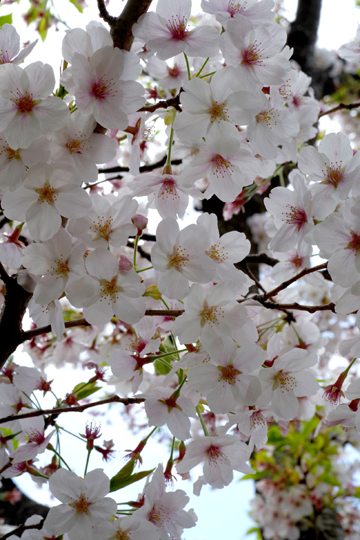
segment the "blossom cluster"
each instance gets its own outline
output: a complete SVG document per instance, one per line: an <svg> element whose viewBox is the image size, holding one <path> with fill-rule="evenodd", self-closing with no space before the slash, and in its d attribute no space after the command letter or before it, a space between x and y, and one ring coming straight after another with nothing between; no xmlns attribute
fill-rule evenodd
<svg viewBox="0 0 360 540"><path fill-rule="evenodd" d="M3 280L15 280L31 297L28 308L34 326L20 335L34 367L23 367L10 360L1 371L0 419L7 430L0 438L0 475L7 479L27 472L35 479L49 480L49 490L62 503L50 510L40 535L68 535L68 539L176 539L197 522L194 510L183 510L189 500L183 490L170 491L165 482L175 474L186 477L201 463L202 473L193 485L197 496L205 484L220 489L232 482L234 471L253 473L248 462L253 451L267 445L269 425L309 420L321 407L323 428L339 424L360 431L360 383L351 370L360 348L360 316L351 316L360 309L360 157L343 133L328 133L317 146L305 144L316 136L321 104L313 97L310 78L293 65L284 27L274 21L273 0L239 2L212 0L202 1L203 19L190 30L191 0L159 0L156 11L143 14L132 28L135 41L133 52L114 48L111 34L100 22L68 31L63 41L64 69L57 90L52 66L37 61L21 67L32 46L19 53L20 37L10 24L0 28L1 63L0 68L0 193L2 209L0 259ZM77 405L108 382L103 369L110 368L118 400L136 396L150 427L163 428L173 445L165 472L162 464L136 479L149 478L127 517L119 517L115 499L106 495L120 488L120 480L97 469L86 473L82 479L66 467L55 449L51 424L38 412L39 396L52 390L45 371L48 364L62 365L66 362L95 369L95 374L83 388L68 388L68 393L54 402L56 410ZM244 232L221 228L218 215L204 212L186 226L182 220L193 200L208 200L214 195L224 203L225 218L235 217L255 193L264 194L265 215L251 216ZM112 450L112 441L93 446L99 433L86 429L87 451L97 450L107 459ZM289 499L299 500L299 518L313 513L312 503L295 487ZM268 524L269 538L299 538L294 515L290 526L279 533ZM136 480L132 471L147 441L129 457L131 472L120 475L125 486ZM336 352L346 364L340 372L329 371L328 361ZM155 236L146 232L151 210L159 215ZM37 455L53 451L52 466L38 467ZM270 185L279 172L283 180L284 164L291 168L286 185ZM264 256L250 255L253 240ZM163 130L165 145L153 133ZM108 176L120 168L122 178ZM326 261L316 267L313 256ZM173 459L176 440L180 455ZM331 383L322 389L317 380ZM26 531L34 540L37 533Z"/></svg>

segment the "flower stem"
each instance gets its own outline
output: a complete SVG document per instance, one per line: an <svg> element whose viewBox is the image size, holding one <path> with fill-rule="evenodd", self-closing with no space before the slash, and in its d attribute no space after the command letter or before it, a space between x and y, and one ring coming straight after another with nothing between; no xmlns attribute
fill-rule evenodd
<svg viewBox="0 0 360 540"><path fill-rule="evenodd" d="M199 77L205 66L209 60L209 57L207 57L207 58L199 70L196 75L196 77Z"/></svg>
<svg viewBox="0 0 360 540"><path fill-rule="evenodd" d="M171 154L172 150L173 140L174 131L172 127L171 128L169 143L168 153L166 165L167 166L171 167Z"/></svg>
<svg viewBox="0 0 360 540"><path fill-rule="evenodd" d="M185 52L183 53L185 58L187 68L188 80L191 80L191 74L189 62L188 58Z"/></svg>
<svg viewBox="0 0 360 540"><path fill-rule="evenodd" d="M57 456L64 464L69 471L71 471L71 469L67 463L64 459L57 451L53 446L51 450L52 451L57 455Z"/></svg>
<svg viewBox="0 0 360 540"><path fill-rule="evenodd" d="M209 434L206 426L202 417L202 416L199 405L196 406L196 411L198 415L200 422L202 426L203 430L205 436L209 436Z"/></svg>
<svg viewBox="0 0 360 540"><path fill-rule="evenodd" d="M92 450L88 450L86 462L85 467L84 476L84 478L87 473L89 463L90 455Z"/></svg>

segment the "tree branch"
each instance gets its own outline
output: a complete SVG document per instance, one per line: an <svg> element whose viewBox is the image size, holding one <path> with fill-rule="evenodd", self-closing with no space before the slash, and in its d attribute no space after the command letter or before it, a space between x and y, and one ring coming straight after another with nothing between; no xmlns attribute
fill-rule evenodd
<svg viewBox="0 0 360 540"><path fill-rule="evenodd" d="M116 17L111 16L108 12L106 7L105 4L104 0L97 0L99 13L100 18L101 18L110 25L115 24L116 22Z"/></svg>
<svg viewBox="0 0 360 540"><path fill-rule="evenodd" d="M41 530L43 526L44 521L44 517L39 523L31 525L25 525L23 524L19 526L11 531L0 537L0 540L5 540L13 535L17 535L20 536L23 532L27 530L34 529Z"/></svg>
<svg viewBox="0 0 360 540"><path fill-rule="evenodd" d="M306 268L296 275L281 284L276 288L272 290L261 296L262 300L266 300L277 295L280 292L285 289L290 285L306 275L307 275L316 271L323 270L327 268L327 262L320 265L310 268Z"/></svg>
<svg viewBox="0 0 360 540"><path fill-rule="evenodd" d="M313 306L307 305L303 305L296 302L291 304L282 304L263 300L262 296L255 296L251 298L257 301L265 307L269 309L273 309L281 311L293 310L306 311L310 313L314 313L318 311L324 311L328 310L335 313L335 304L333 303L326 304Z"/></svg>
<svg viewBox="0 0 360 540"><path fill-rule="evenodd" d="M360 107L360 102L356 102L358 103L347 104L341 103L337 106L332 109L325 111L319 114L318 118L320 118L324 116L344 109L349 110Z"/></svg>
<svg viewBox="0 0 360 540"><path fill-rule="evenodd" d="M180 97L181 89L180 92L174 97L167 100L162 100L153 105L147 105L137 110L139 111L136 112L155 112L157 109L162 108L166 109L171 106L175 108L176 110L180 111L182 110L180 106Z"/></svg>
<svg viewBox="0 0 360 540"><path fill-rule="evenodd" d="M109 398L95 402L92 402L87 404L64 408L59 407L59 408L48 409L42 410L43 409L36 410L26 413L15 415L11 415L0 419L0 425L10 421L41 416L46 415L52 415L52 416L70 412L82 412L86 409L102 405L112 403L120 403L126 406L133 404L139 404L144 402L146 400L143 398L121 398L116 395Z"/></svg>
<svg viewBox="0 0 360 540"><path fill-rule="evenodd" d="M0 370L9 357L16 349L19 344L22 343L22 320L26 310L27 306L32 294L26 291L18 284L16 280L8 275L0 262L0 276L5 285L4 301L0 315L0 334L1 338L0 361Z"/></svg>
<svg viewBox="0 0 360 540"><path fill-rule="evenodd" d="M162 159L155 163L147 165L139 166L139 172L141 173L146 172L150 172L165 165L167 158L166 154ZM126 172L130 172L128 167L117 166L115 167L98 169L98 173L111 173ZM171 165L179 165L182 163L182 159L176 159L171 161ZM90 187L97 184L91 184L87 187Z"/></svg>

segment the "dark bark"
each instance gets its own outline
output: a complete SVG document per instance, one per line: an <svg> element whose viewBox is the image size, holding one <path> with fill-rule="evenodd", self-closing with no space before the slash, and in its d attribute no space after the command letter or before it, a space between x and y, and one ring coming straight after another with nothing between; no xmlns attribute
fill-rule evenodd
<svg viewBox="0 0 360 540"><path fill-rule="evenodd" d="M23 493L20 501L13 504L5 500L6 501L1 500L0 505L0 518L3 518L6 524L11 525L18 525L25 522L30 516L37 514L45 518L50 508L34 501ZM0 494L13 491L18 486L10 479L2 478L1 481L2 485L0 489Z"/></svg>

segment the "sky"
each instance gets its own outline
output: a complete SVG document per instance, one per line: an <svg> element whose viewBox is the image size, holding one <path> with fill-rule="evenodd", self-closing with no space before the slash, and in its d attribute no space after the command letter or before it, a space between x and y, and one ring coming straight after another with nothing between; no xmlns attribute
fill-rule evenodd
<svg viewBox="0 0 360 540"><path fill-rule="evenodd" d="M192 499L186 509L194 508L198 516L197 528L186 530L183 536L184 540L216 540L224 536L230 540L256 540L254 535L245 536L246 531L255 524L248 516L249 500L255 495L252 481L239 482L241 475L237 473L236 480L224 490L213 490L205 488L200 498L192 496L192 484L188 482L177 482L174 489L184 489ZM328 0L324 0L319 33L318 47L335 50L355 37L357 25L360 20L360 9L355 7L355 0ZM129 435L124 436L125 425L118 412L120 405L112 408L110 415L103 418L101 444L103 440L114 439L118 452L115 460L105 467L107 474L113 475L125 464L121 459L125 450L135 448L140 438ZM64 35L65 26L59 25L60 32L49 32L49 36L44 43L39 42L29 58L31 62L38 60L49 63L54 67L55 72L59 73L61 62L61 42ZM82 17L67 0L54 0L60 15L73 28L80 27L84 28L89 20L97 18L96 0L87 0L90 6ZM32 29L28 29L20 15L25 12L28 4L27 0L21 0L20 5L0 6L0 16L13 12L15 25L21 36L21 41L33 40L37 37ZM74 454L82 457L76 463L76 472L81 475L83 471L85 454L82 443L69 435L64 438L63 450L65 459L73 464ZM55 500L50 501L47 489L38 489L27 474L18 481L21 488L29 495L44 503L56 504ZM61 416L61 425L77 434L84 432L85 419L92 419L77 412ZM150 442L144 453L144 468L154 467L154 454L159 460L167 461L168 449ZM49 379L55 378L54 384L55 391L62 395L65 382L70 375L67 367L60 374L53 368L49 368ZM291 21L294 17L297 0L285 0L286 17ZM136 484L126 490L126 500L135 499L141 488ZM78 382L84 381L88 375L80 371L72 371L71 376L74 385ZM99 453L91 457L90 468L104 467ZM110 0L108 8L111 14L116 15L120 0ZM31 365L26 354L17 355L16 361L24 365ZM195 0L192 5L194 14L201 0ZM118 501L124 500L120 491L116 497ZM198 468L193 475L195 479L201 472ZM106 418L111 419L111 425Z"/></svg>

